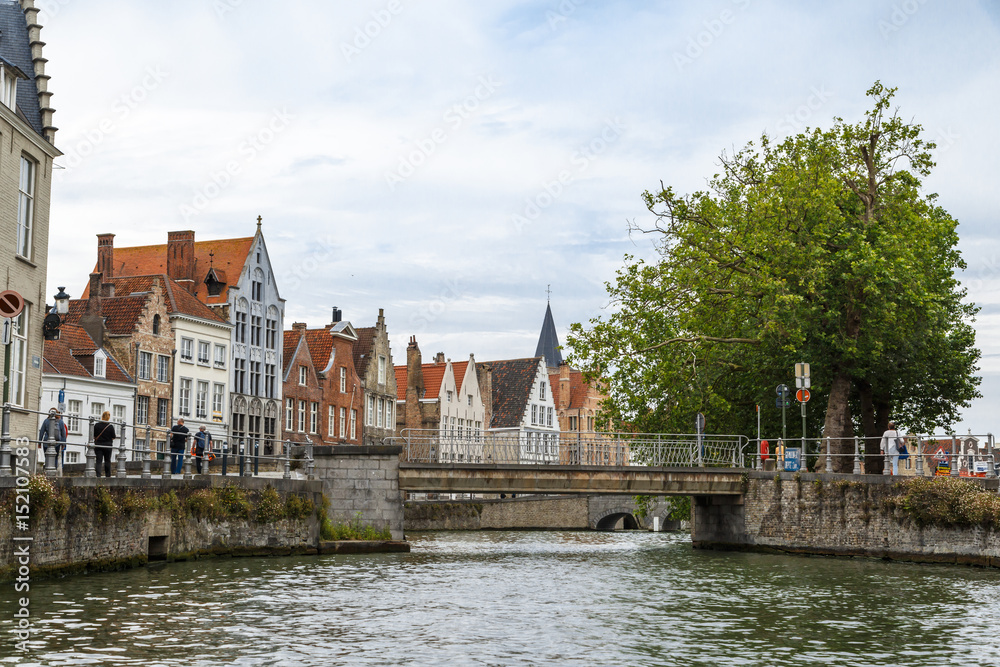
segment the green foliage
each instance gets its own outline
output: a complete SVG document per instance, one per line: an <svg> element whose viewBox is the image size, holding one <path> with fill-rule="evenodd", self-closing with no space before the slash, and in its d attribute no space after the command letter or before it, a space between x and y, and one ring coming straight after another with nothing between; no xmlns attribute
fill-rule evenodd
<svg viewBox="0 0 1000 667"><path fill-rule="evenodd" d="M327 522L321 529L321 538L325 540L354 540L377 541L391 540L391 531L387 524L383 529L377 529L370 525L362 523L362 515L359 511L352 520L346 523L338 523Z"/></svg>
<svg viewBox="0 0 1000 667"><path fill-rule="evenodd" d="M62 519L67 513L71 504L71 500L68 492L64 489L52 499L52 511L55 518Z"/></svg>
<svg viewBox="0 0 1000 667"><path fill-rule="evenodd" d="M220 505L220 510L227 516L234 518L249 518L253 509L245 490L235 485L228 484L226 486L213 489L216 495L217 501Z"/></svg>
<svg viewBox="0 0 1000 667"><path fill-rule="evenodd" d="M691 521L691 496L676 496L671 498L671 510L667 518L672 521Z"/></svg>
<svg viewBox="0 0 1000 667"><path fill-rule="evenodd" d="M640 520L647 516L656 500L656 497L645 495L638 495L633 497L634 502L636 507L635 518Z"/></svg>
<svg viewBox="0 0 1000 667"><path fill-rule="evenodd" d="M295 494L289 494L286 500L284 514L288 519L304 520L308 518L315 508L312 500Z"/></svg>
<svg viewBox="0 0 1000 667"><path fill-rule="evenodd" d="M120 514L120 508L110 492L106 487L97 487L95 491L96 500L95 509L97 516L100 520L105 521Z"/></svg>
<svg viewBox="0 0 1000 667"><path fill-rule="evenodd" d="M253 515L254 520L258 523L271 523L285 518L285 505L281 500L279 493L269 484L264 490L260 492Z"/></svg>
<svg viewBox="0 0 1000 667"><path fill-rule="evenodd" d="M154 510L159 505L153 496L138 492L132 489L127 489L125 493L120 495L117 502L123 514L127 516L136 516Z"/></svg>
<svg viewBox="0 0 1000 667"><path fill-rule="evenodd" d="M880 434L889 417L923 431L956 421L960 410L979 395L974 331L969 322L978 310L963 301L965 293L954 273L966 267L957 248L957 222L920 185L931 172L933 143L922 139L922 126L907 122L890 108L895 90L877 83L868 91L873 107L854 125L837 117L831 129L810 129L775 144L767 135L731 155L721 155L721 172L710 178L708 190L681 196L668 187L642 195L656 222L643 232L656 234L659 259L650 263L627 256L614 282L606 284L611 300L610 315L570 327L570 361L604 382L609 397L603 408L615 427L641 431L691 432L697 411L706 414L715 433L750 433L756 431L755 405L760 405L764 432L780 433L781 412L772 408L775 385L789 382L796 361L812 362L812 401L807 430L816 434L825 424L827 435Z"/></svg>
<svg viewBox="0 0 1000 667"><path fill-rule="evenodd" d="M200 489L193 492L185 499L184 504L186 510L189 515L195 518L200 519L211 520L221 518L226 515L222 503L214 489Z"/></svg>
<svg viewBox="0 0 1000 667"><path fill-rule="evenodd" d="M43 515L46 509L51 505L55 495L55 488L50 480L43 475L33 475L28 479L29 515L33 518Z"/></svg>
<svg viewBox="0 0 1000 667"><path fill-rule="evenodd" d="M1000 528L1000 495L983 489L978 484L958 478L944 477L923 478L919 477L898 483L899 494L887 499L887 506L901 510L919 526L931 525L945 527L968 527L979 526L996 529Z"/></svg>
<svg viewBox="0 0 1000 667"><path fill-rule="evenodd" d="M185 507L173 489L168 492L160 495L157 504L160 509L169 512L173 520L181 520L186 516Z"/></svg>

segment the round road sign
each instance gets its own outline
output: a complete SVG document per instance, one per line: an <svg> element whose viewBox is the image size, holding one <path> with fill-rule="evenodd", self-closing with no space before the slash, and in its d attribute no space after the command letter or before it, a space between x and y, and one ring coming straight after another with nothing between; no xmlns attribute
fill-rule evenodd
<svg viewBox="0 0 1000 667"><path fill-rule="evenodd" d="M781 384L776 387L776 393L778 397L783 397L789 395L789 389L787 385Z"/></svg>
<svg viewBox="0 0 1000 667"><path fill-rule="evenodd" d="M796 393L796 397L798 401L804 403L809 401L811 397L809 389L799 389Z"/></svg>
<svg viewBox="0 0 1000 667"><path fill-rule="evenodd" d="M5 317L15 317L21 313L25 304L24 298L17 292L13 290L0 291L0 316Z"/></svg>

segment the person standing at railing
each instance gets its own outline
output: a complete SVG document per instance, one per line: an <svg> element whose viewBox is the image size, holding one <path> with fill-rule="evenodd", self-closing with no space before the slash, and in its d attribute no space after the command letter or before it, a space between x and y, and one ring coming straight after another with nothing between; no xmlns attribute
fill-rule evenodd
<svg viewBox="0 0 1000 667"><path fill-rule="evenodd" d="M898 475L899 445L902 444L902 436L896 428L895 422L890 421L887 426L887 430L883 434L881 441L881 452L884 457L888 453L891 458L892 475Z"/></svg>
<svg viewBox="0 0 1000 667"><path fill-rule="evenodd" d="M60 462L64 462L66 442L67 441L68 431L66 424L61 418L59 410L55 408L50 408L49 415L43 422L38 435L39 445L44 452L50 437L50 429L52 432L52 438L57 444L57 452Z"/></svg>
<svg viewBox="0 0 1000 667"><path fill-rule="evenodd" d="M196 458L196 462L197 474L202 474L202 463L206 450L211 451L211 446L212 436L206 429L206 425L201 425L198 432L194 436L194 454ZM205 472L208 473L208 462L206 459L205 464Z"/></svg>
<svg viewBox="0 0 1000 667"><path fill-rule="evenodd" d="M96 460L96 473L97 477L101 477L102 461L105 473L105 477L111 478L111 457L113 445L117 436L113 425L110 421L110 412L106 411L101 415L101 420L94 424L94 441Z"/></svg>
<svg viewBox="0 0 1000 667"><path fill-rule="evenodd" d="M178 418L176 424L170 428L171 475L181 474L183 462L183 458L186 446L189 429L184 424L183 418Z"/></svg>

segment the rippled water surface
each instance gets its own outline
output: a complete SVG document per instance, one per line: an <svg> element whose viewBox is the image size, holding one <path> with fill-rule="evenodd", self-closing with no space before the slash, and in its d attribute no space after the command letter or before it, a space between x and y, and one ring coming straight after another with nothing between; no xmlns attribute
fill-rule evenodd
<svg viewBox="0 0 1000 667"><path fill-rule="evenodd" d="M15 650L12 634L15 592L7 583L0 598L0 664L95 665L631 665L1000 665L1000 573L969 568L691 550L688 537L679 534L560 532L411 533L412 554L208 560L155 565L145 569L33 583L30 594L35 633L28 655Z"/></svg>

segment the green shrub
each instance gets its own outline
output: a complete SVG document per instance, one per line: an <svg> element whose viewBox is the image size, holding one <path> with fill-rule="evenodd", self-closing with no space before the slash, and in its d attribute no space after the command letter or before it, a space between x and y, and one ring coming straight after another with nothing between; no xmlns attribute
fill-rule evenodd
<svg viewBox="0 0 1000 667"><path fill-rule="evenodd" d="M118 504L123 514L127 516L133 516L145 513L155 508L157 504L154 498L145 494L136 491L132 489L128 489L118 498Z"/></svg>
<svg viewBox="0 0 1000 667"><path fill-rule="evenodd" d="M886 502L891 509L899 509L919 526L930 525L949 527L963 527L982 526L988 528L1000 528L1000 495L984 490L976 483L952 477L936 477L932 478L915 478L896 485L897 494Z"/></svg>
<svg viewBox="0 0 1000 667"><path fill-rule="evenodd" d="M198 519L214 519L219 518L223 511L221 507L221 503L212 489L199 489L190 494L185 501L185 508L190 515Z"/></svg>
<svg viewBox="0 0 1000 667"><path fill-rule="evenodd" d="M296 494L291 494L286 498L284 515L289 519L304 520L314 511L314 504L312 500Z"/></svg>
<svg viewBox="0 0 1000 667"><path fill-rule="evenodd" d="M52 502L52 511L55 518L60 519L66 515L69 509L71 502L70 497L66 490L62 490L59 494L55 496Z"/></svg>
<svg viewBox="0 0 1000 667"><path fill-rule="evenodd" d="M671 499L671 510L667 517L671 521L691 521L691 496L676 496Z"/></svg>
<svg viewBox="0 0 1000 667"><path fill-rule="evenodd" d="M327 540L363 540L368 541L391 540L391 531L388 525L381 529L377 529L370 525L363 523L361 513L357 512L353 520L346 523L332 523L328 526L321 526L321 538ZM326 534L323 533L326 528Z"/></svg>
<svg viewBox="0 0 1000 667"><path fill-rule="evenodd" d="M120 514L120 509L109 490L105 487L96 487L96 513L99 519L103 521Z"/></svg>
<svg viewBox="0 0 1000 667"><path fill-rule="evenodd" d="M269 484L259 495L254 514L254 520L259 523L269 523L283 519L285 516L285 507L278 492L272 487Z"/></svg>
<svg viewBox="0 0 1000 667"><path fill-rule="evenodd" d="M51 504L55 495L55 489L51 481L43 475L33 475L28 480L29 507L30 517L37 517L43 515L45 511Z"/></svg>
<svg viewBox="0 0 1000 667"><path fill-rule="evenodd" d="M220 504L220 508L225 515L234 518L249 518L252 510L252 506L245 491L240 487L232 485L225 485L227 486L215 488L214 491Z"/></svg>
<svg viewBox="0 0 1000 667"><path fill-rule="evenodd" d="M186 514L184 506L173 489L168 492L160 495L157 504L160 510L169 511L173 520L180 520L184 518Z"/></svg>

